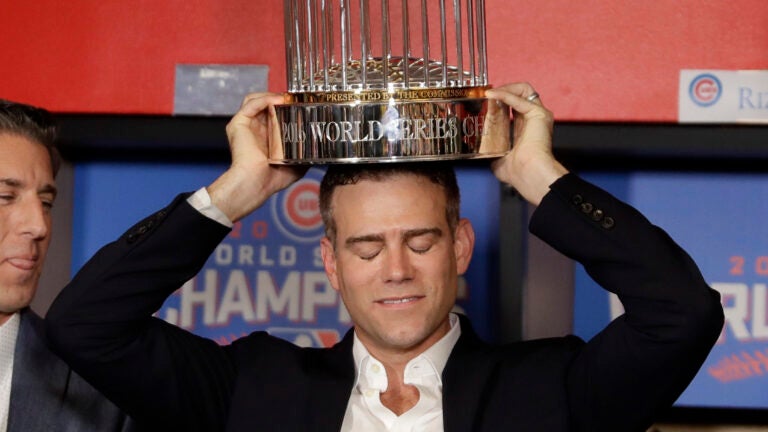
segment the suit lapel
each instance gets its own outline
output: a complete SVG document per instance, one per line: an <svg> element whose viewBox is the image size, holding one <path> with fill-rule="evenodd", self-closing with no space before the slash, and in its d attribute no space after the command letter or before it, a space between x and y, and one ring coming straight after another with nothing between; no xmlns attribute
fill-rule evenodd
<svg viewBox="0 0 768 432"><path fill-rule="evenodd" d="M305 430L336 432L341 429L355 377L355 369L352 351L353 335L353 330L349 330L341 342L329 349L317 351L317 358L312 362L314 370L312 374L309 401L311 405L309 419L315 419L312 424L306 425Z"/></svg>
<svg viewBox="0 0 768 432"><path fill-rule="evenodd" d="M15 347L11 395L9 410L8 431L47 430L54 426L49 424L47 420L58 417L54 413L59 412L68 379L69 369L64 363L51 353L45 343L42 319L29 309L21 311L19 331ZM40 415L41 411L47 415Z"/></svg>
<svg viewBox="0 0 768 432"><path fill-rule="evenodd" d="M474 430L476 425L478 416L482 405L483 395L487 393L484 389L492 371L492 356L483 355L490 347L480 340L474 332L468 319L460 314L461 335L453 349L443 372L443 409L444 431L451 432Z"/></svg>

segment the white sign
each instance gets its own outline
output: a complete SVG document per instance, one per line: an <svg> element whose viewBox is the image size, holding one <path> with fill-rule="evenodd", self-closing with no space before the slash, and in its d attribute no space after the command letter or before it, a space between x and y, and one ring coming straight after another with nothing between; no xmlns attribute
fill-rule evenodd
<svg viewBox="0 0 768 432"><path fill-rule="evenodd" d="M678 106L678 122L686 123L768 123L768 70L740 70L736 71L716 70L681 70L680 74Z"/></svg>
<svg viewBox="0 0 768 432"><path fill-rule="evenodd" d="M174 103L173 115L232 115L237 112L245 96L250 93L267 91L269 66L261 65L205 64L177 64L175 68Z"/></svg>

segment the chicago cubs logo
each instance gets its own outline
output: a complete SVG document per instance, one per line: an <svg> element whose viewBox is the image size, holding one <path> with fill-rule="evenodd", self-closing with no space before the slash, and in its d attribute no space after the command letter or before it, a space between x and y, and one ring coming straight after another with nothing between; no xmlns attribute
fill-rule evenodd
<svg viewBox="0 0 768 432"><path fill-rule="evenodd" d="M698 105L703 107L707 107L715 104L719 99L722 93L722 85L719 79L713 74L706 73L697 76L693 79L689 87L689 95L692 101Z"/></svg>
<svg viewBox="0 0 768 432"><path fill-rule="evenodd" d="M271 200L271 213L275 224L282 234L294 241L305 243L317 241L323 236L323 226L318 203L320 182L324 171L313 168L301 179L284 191L280 193Z"/></svg>

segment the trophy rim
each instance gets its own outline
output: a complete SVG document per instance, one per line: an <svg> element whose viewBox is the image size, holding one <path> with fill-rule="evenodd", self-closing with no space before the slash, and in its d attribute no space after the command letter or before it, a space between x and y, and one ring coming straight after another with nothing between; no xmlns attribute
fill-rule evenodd
<svg viewBox="0 0 768 432"><path fill-rule="evenodd" d="M467 99L485 99L485 91L493 87L489 85L482 86L454 87L422 87L400 88L356 90L322 91L314 92L288 92L284 93L285 104L336 104L381 101L406 102L426 102Z"/></svg>

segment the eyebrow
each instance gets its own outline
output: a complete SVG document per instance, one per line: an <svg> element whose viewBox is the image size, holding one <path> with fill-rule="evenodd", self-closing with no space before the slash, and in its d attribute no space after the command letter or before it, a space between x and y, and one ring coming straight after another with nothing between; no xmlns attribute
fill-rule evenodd
<svg viewBox="0 0 768 432"><path fill-rule="evenodd" d="M22 186L22 182L16 179L12 178L0 178L0 183L1 183L7 186L15 188L18 188Z"/></svg>
<svg viewBox="0 0 768 432"><path fill-rule="evenodd" d="M383 242L384 240L383 236L378 234L371 234L367 235L360 236L347 238L345 241L345 245L348 247L358 243L375 242Z"/></svg>
<svg viewBox="0 0 768 432"><path fill-rule="evenodd" d="M433 235L437 237L441 237L443 233L442 234L442 230L436 227L431 228L425 228L410 230L406 231L403 236L406 240L412 238L427 235Z"/></svg>
<svg viewBox="0 0 768 432"><path fill-rule="evenodd" d="M417 237L427 235L433 235L440 238L443 234L441 229L435 227L433 228L423 228L408 230L401 237L406 240ZM380 234L371 234L360 236L347 238L344 245L351 246L355 244L369 242L384 242L384 236Z"/></svg>

